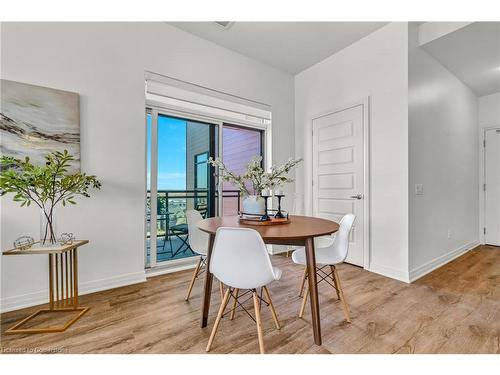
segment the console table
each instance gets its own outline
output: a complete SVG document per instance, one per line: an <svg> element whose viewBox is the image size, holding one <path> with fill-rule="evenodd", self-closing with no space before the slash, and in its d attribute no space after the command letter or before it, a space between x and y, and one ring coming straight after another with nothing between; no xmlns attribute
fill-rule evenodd
<svg viewBox="0 0 500 375"><path fill-rule="evenodd" d="M89 240L74 240L71 244L57 245L49 247L41 247L38 242L34 244L29 248L24 250L18 249L12 249L3 252L3 255L9 256L14 255L48 255L49 279L49 308L41 309L20 321L4 332L8 334L46 333L53 332L63 332L80 318L84 314L90 309L87 307L78 306L78 248L83 245L87 244ZM75 312L79 313L63 325L44 328L22 328L22 325L41 314L55 312L60 313Z"/></svg>

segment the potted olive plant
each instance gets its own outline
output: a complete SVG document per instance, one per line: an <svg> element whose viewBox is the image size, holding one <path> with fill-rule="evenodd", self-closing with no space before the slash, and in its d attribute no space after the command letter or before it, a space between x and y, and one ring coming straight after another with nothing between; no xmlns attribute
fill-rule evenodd
<svg viewBox="0 0 500 375"><path fill-rule="evenodd" d="M249 163L244 174L239 175L229 170L221 160L209 158L209 163L218 168L219 177L224 181L232 183L240 192L243 196L243 213L262 215L265 213L265 203L262 197L264 191L272 190L277 187L281 187L286 183L294 181L288 177L288 173L303 159L296 159L290 158L288 161L281 165L271 167L269 172L264 171L262 167L262 156L255 156Z"/></svg>
<svg viewBox="0 0 500 375"><path fill-rule="evenodd" d="M62 152L56 151L46 155L45 165L41 166L32 164L28 156L23 160L8 156L1 156L0 161L0 196L10 193L14 193L13 200L20 203L21 207L29 206L33 203L39 207L41 212L40 242L42 246L50 246L56 244L57 240L55 224L55 210L58 205L76 204L75 199L78 196L90 197L89 192L91 188L100 189L101 185L96 176L89 176L84 173L67 173L74 157L65 150Z"/></svg>

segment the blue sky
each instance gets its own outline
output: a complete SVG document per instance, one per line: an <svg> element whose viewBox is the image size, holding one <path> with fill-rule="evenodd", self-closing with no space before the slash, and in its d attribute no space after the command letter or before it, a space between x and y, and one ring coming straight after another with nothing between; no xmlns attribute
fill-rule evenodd
<svg viewBox="0 0 500 375"><path fill-rule="evenodd" d="M158 190L182 190L186 189L186 122L187 121L164 116L158 116ZM151 122L151 116L148 115L147 122L147 133L148 141L147 148L148 190L150 187L150 164L151 146L150 142Z"/></svg>

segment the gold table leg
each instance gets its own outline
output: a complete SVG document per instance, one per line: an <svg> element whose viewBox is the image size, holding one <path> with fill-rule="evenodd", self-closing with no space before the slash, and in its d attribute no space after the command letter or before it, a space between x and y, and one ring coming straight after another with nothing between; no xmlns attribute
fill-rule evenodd
<svg viewBox="0 0 500 375"><path fill-rule="evenodd" d="M78 269L77 248L72 249L63 253L49 254L49 308L39 310L17 323L5 331L5 334L21 334L40 333L63 332L73 324L90 309L87 307L82 307L78 305ZM22 325L41 314L59 312L63 313L79 311L79 313L63 325L59 326L43 328L21 328Z"/></svg>

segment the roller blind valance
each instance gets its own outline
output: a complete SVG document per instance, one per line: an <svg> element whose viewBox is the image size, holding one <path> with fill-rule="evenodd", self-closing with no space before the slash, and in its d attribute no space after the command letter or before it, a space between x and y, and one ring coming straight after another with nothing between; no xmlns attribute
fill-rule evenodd
<svg viewBox="0 0 500 375"><path fill-rule="evenodd" d="M254 124L269 124L271 120L271 108L264 104L252 101L184 82L169 78L161 77L161 80L153 78L146 78L146 98L147 104L165 107L178 111L195 113L209 117L218 118L229 121L248 122Z"/></svg>

